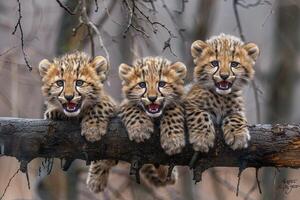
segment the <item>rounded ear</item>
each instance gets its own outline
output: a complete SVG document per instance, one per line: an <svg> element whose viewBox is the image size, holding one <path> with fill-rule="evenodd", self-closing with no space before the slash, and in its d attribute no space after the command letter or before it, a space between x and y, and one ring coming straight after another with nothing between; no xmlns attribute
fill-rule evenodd
<svg viewBox="0 0 300 200"><path fill-rule="evenodd" d="M205 48L208 47L208 44L205 42L201 40L197 40L193 42L191 48L191 53L193 58L199 57Z"/></svg>
<svg viewBox="0 0 300 200"><path fill-rule="evenodd" d="M105 80L106 79L106 75L108 71L108 64L106 59L102 56L96 56L91 62L91 64L94 68L97 74L100 76L101 80Z"/></svg>
<svg viewBox="0 0 300 200"><path fill-rule="evenodd" d="M170 65L170 69L175 71L177 76L181 79L184 79L186 76L187 70L185 64L181 62L176 62Z"/></svg>
<svg viewBox="0 0 300 200"><path fill-rule="evenodd" d="M255 61L256 61L259 54L259 49L257 45L253 43L247 43L243 45L243 47L247 52L250 57Z"/></svg>
<svg viewBox="0 0 300 200"><path fill-rule="evenodd" d="M40 61L39 66L39 72L42 78L46 73L47 73L48 69L49 68L51 64L47 59L42 59L44 60Z"/></svg>
<svg viewBox="0 0 300 200"><path fill-rule="evenodd" d="M119 76L121 80L125 81L129 81L130 77L133 73L133 67L130 66L126 64L122 63L121 65L120 63L119 70Z"/></svg>

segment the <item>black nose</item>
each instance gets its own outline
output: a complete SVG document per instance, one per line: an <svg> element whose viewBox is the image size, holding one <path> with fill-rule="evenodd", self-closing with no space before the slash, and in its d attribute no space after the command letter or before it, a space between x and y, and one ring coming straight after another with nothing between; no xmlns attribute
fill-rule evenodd
<svg viewBox="0 0 300 200"><path fill-rule="evenodd" d="M224 80L225 80L230 76L227 74L220 74L220 77Z"/></svg>
<svg viewBox="0 0 300 200"><path fill-rule="evenodd" d="M68 101L71 101L74 97L74 95L65 95L65 99Z"/></svg>
<svg viewBox="0 0 300 200"><path fill-rule="evenodd" d="M155 101L157 98L157 96L149 96L148 98L151 102L155 102Z"/></svg>

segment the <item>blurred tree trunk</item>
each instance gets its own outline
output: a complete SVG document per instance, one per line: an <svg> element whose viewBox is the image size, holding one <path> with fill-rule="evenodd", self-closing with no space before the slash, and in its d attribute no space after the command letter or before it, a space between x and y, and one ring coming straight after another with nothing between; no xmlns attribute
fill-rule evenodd
<svg viewBox="0 0 300 200"><path fill-rule="evenodd" d="M78 16L76 15L71 15L62 9L62 14L60 20L59 30L56 43L56 54L59 55L63 54L71 50L80 49L85 45L81 42L87 32L87 30L85 26L84 25L77 29L76 34L75 36L72 29L76 28L79 23ZM78 4L78 1L71 0L67 0L64 4L68 6L69 7L71 11L75 10ZM92 4L88 4L89 7ZM89 8L86 9L89 11Z"/></svg>
<svg viewBox="0 0 300 200"><path fill-rule="evenodd" d="M278 5L276 13L277 15L274 33L274 48L273 65L271 71L271 75L269 79L271 82L269 92L268 122L273 123L283 123L283 119L287 122L293 122L291 117L293 112L294 94L295 89L298 76L297 71L300 39L299 37L300 33L299 29L300 17L300 9L295 2L289 1L278 1ZM277 190L278 186L282 180L288 176L288 169L282 169L278 170L273 168L271 169L267 168L263 170L262 180L263 184L262 193L263 191L262 199L284 199L283 190Z"/></svg>

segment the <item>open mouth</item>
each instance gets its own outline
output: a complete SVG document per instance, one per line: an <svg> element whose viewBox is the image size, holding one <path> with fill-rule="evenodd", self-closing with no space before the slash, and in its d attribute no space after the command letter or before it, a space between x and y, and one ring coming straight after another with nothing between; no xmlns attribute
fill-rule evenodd
<svg viewBox="0 0 300 200"><path fill-rule="evenodd" d="M221 90L227 90L231 88L232 85L233 84L227 81L222 81L220 82L215 83L216 87Z"/></svg>
<svg viewBox="0 0 300 200"><path fill-rule="evenodd" d="M63 107L66 112L73 113L79 110L81 106L80 102L79 104L78 104L71 102L69 102L64 104L63 103Z"/></svg>
<svg viewBox="0 0 300 200"><path fill-rule="evenodd" d="M148 105L147 104L146 108L149 113L154 114L159 113L161 110L161 105L153 103L152 103Z"/></svg>

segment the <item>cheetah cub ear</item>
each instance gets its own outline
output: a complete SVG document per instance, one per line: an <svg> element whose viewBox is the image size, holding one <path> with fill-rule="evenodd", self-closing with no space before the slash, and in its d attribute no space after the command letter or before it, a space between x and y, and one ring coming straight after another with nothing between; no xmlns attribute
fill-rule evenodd
<svg viewBox="0 0 300 200"><path fill-rule="evenodd" d="M185 64L181 62L176 62L172 64L171 64L169 68L171 70L173 70L180 79L184 79L186 76L187 70Z"/></svg>
<svg viewBox="0 0 300 200"><path fill-rule="evenodd" d="M256 61L259 54L259 49L257 45L253 43L247 43L243 45L243 48L247 51L248 55L252 58L254 62Z"/></svg>
<svg viewBox="0 0 300 200"><path fill-rule="evenodd" d="M90 62L92 66L95 70L97 74L100 78L101 82L102 81L106 80L106 78L108 70L108 65L107 61L104 57L100 56L97 56Z"/></svg>
<svg viewBox="0 0 300 200"><path fill-rule="evenodd" d="M41 77L43 77L47 72L51 64L47 59L42 59L44 60L40 61L39 66L39 72Z"/></svg>
<svg viewBox="0 0 300 200"><path fill-rule="evenodd" d="M129 65L122 63L119 67L119 75L120 79L126 82L130 81L130 77L134 74L134 70L133 67L129 66Z"/></svg>
<svg viewBox="0 0 300 200"><path fill-rule="evenodd" d="M208 44L205 42L201 40L197 40L193 42L191 48L191 52L192 56L194 59L200 56L204 49L208 47Z"/></svg>

